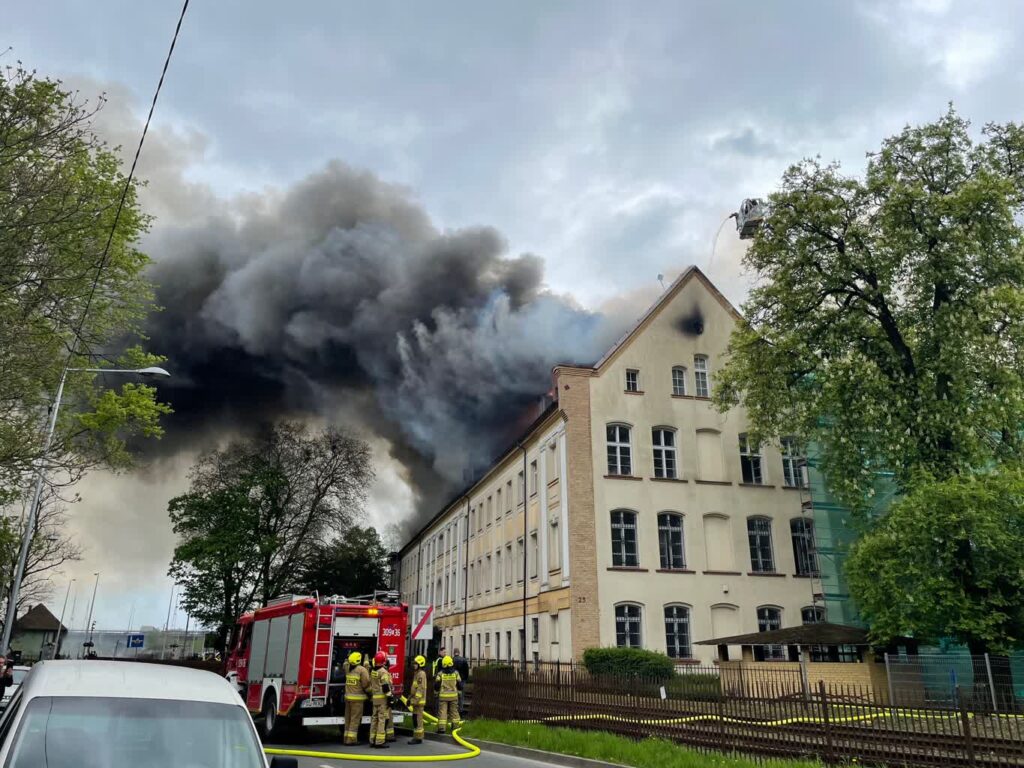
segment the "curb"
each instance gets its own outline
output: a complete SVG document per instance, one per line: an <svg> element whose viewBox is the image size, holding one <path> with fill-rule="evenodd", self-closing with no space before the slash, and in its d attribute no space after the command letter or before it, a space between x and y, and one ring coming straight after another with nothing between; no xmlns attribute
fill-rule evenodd
<svg viewBox="0 0 1024 768"><path fill-rule="evenodd" d="M541 750L537 749L488 741L473 737L471 741L483 750L563 766L567 768L629 768L620 764Z"/></svg>

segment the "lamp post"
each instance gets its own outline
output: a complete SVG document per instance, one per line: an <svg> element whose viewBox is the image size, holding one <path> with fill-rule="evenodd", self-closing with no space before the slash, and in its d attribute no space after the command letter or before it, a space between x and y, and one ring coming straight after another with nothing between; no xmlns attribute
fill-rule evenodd
<svg viewBox="0 0 1024 768"><path fill-rule="evenodd" d="M55 659L59 658L60 651L63 637L63 622L69 596L71 591L72 585L76 580L73 578L69 581L58 624L57 639L53 658Z"/></svg>
<svg viewBox="0 0 1024 768"><path fill-rule="evenodd" d="M64 368L50 412L42 453L39 459L32 502L29 508L27 522L24 528L18 562L9 592L8 602L2 637L0 641L0 653L5 653L9 647L16 614L16 608L29 550L35 527L45 474L45 463L51 445L66 379L69 372L78 372L128 374L147 376L171 376L165 369L156 366L138 369Z"/></svg>
<svg viewBox="0 0 1024 768"><path fill-rule="evenodd" d="M94 575L95 577L94 588L90 604L86 626L88 633L87 640L91 642L94 628L92 621L93 612L100 573L95 571Z"/></svg>

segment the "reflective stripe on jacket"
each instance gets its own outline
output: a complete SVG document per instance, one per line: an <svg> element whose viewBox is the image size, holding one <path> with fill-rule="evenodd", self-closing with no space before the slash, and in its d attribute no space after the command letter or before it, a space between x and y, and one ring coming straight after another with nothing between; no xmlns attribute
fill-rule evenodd
<svg viewBox="0 0 1024 768"><path fill-rule="evenodd" d="M442 671L438 676L440 682L439 699L444 700L458 700L458 691L461 681L461 677L457 671Z"/></svg>
<svg viewBox="0 0 1024 768"><path fill-rule="evenodd" d="M349 670L345 678L345 699L352 701L364 701L367 697L367 693L370 688L370 677L365 667L358 665Z"/></svg>
<svg viewBox="0 0 1024 768"><path fill-rule="evenodd" d="M410 703L414 705L425 704L426 700L427 674L422 668L415 671L410 691Z"/></svg>
<svg viewBox="0 0 1024 768"><path fill-rule="evenodd" d="M392 679L389 671L382 667L371 670L370 678L372 698L376 701L383 701L389 696Z"/></svg>

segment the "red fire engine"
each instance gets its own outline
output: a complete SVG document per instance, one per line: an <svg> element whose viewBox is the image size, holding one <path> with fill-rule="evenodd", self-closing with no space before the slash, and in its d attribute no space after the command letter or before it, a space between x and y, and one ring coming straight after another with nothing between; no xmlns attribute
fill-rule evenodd
<svg viewBox="0 0 1024 768"><path fill-rule="evenodd" d="M237 685L251 713L262 716L265 733L274 733L283 716L306 725L344 724L344 676L341 667L353 650L372 657L378 651L384 651L389 658L396 696L403 692L406 639L408 628L408 605L399 602L396 592L379 592L359 598L298 596L284 596L271 601L268 605L239 617L227 662L227 677Z"/></svg>

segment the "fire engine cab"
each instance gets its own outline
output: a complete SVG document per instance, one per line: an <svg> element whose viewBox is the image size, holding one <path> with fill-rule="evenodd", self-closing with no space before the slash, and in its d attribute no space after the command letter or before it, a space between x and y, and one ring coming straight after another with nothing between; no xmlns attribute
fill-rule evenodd
<svg viewBox="0 0 1024 768"><path fill-rule="evenodd" d="M344 721L344 663L354 650L369 658L380 650L388 655L395 696L403 693L406 640L408 629L408 605L399 601L397 592L378 592L355 598L288 595L272 600L266 606L240 616L234 630L227 662L227 678L237 686L251 713L261 716L264 733L274 734L283 716L304 725L342 725ZM369 723L368 710L362 720Z"/></svg>

